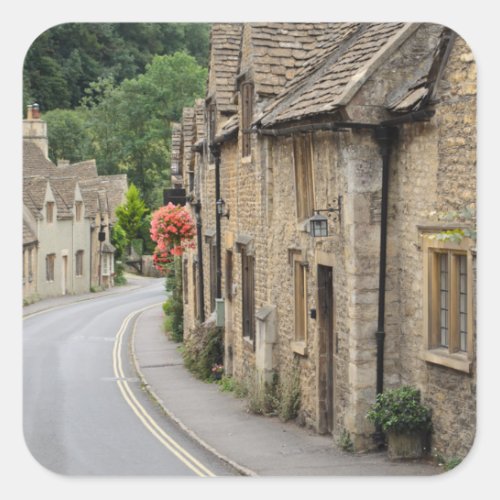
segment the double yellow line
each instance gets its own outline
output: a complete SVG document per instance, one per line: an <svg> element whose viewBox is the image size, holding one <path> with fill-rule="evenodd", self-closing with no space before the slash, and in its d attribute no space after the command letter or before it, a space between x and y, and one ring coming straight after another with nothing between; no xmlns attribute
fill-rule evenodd
<svg viewBox="0 0 500 500"><path fill-rule="evenodd" d="M150 308L159 305L157 304L131 312L124 320L116 336L113 351L113 366L114 374L117 380L118 386L125 400L132 410L143 424L168 450L197 475L201 477L214 477L215 475L208 469L185 450L158 425L136 398L125 378L120 354L122 349L123 338L129 324L133 317Z"/></svg>

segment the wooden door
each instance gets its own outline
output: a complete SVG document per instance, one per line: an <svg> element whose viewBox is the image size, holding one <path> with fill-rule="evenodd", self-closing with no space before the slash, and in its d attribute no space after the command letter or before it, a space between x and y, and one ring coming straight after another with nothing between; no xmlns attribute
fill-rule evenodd
<svg viewBox="0 0 500 500"><path fill-rule="evenodd" d="M333 287L333 267L318 265L318 321L319 343L319 354L318 367L319 371L318 384L319 415L318 426L319 433L332 433L334 422L334 312Z"/></svg>

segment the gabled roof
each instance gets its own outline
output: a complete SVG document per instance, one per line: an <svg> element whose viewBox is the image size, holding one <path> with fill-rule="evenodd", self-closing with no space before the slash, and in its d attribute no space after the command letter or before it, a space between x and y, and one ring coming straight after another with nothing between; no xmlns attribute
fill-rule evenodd
<svg viewBox="0 0 500 500"><path fill-rule="evenodd" d="M103 176L98 176L95 159L62 166L57 166L45 157L42 150L35 144L26 139L23 143L24 150L23 165L23 189L24 203L36 217L41 217L41 212L45 198L47 183L49 183L56 201L58 218L73 217L72 209L75 199L76 185L80 186L83 201L85 205L85 217L95 217L98 211L105 212L109 210L110 216L113 220L116 207L123 202L127 188L127 176L123 174Z"/></svg>
<svg viewBox="0 0 500 500"><path fill-rule="evenodd" d="M237 112L237 107L233 102L235 78L238 72L241 41L243 24L221 23L216 23L212 25L210 40L210 49L211 59L209 65L209 78L208 93L207 97L214 98L219 112L229 114Z"/></svg>
<svg viewBox="0 0 500 500"><path fill-rule="evenodd" d="M242 62L241 73L251 70L256 93L267 96L274 96L279 94L283 88L307 62L323 44L328 42L332 36L332 31L348 31L351 25L328 23L250 23L244 26L249 32L251 46L247 48L248 52L248 60Z"/></svg>
<svg viewBox="0 0 500 500"><path fill-rule="evenodd" d="M94 159L92 159L60 167L56 167L56 175L67 176L76 176L80 179L94 178L98 176L97 170L96 163Z"/></svg>
<svg viewBox="0 0 500 500"><path fill-rule="evenodd" d="M54 195L57 208L57 218L60 219L73 217L73 213L72 209L74 202L77 179L74 177L52 177L50 180L50 186Z"/></svg>
<svg viewBox="0 0 500 500"><path fill-rule="evenodd" d="M416 29L416 25L400 23L368 23L357 26L351 25L337 26L333 28L329 39L316 49L309 61L284 88L280 94L264 111L258 120L263 127L319 115L331 114L347 104L361 86L384 59L384 55L398 46Z"/></svg>
<svg viewBox="0 0 500 500"><path fill-rule="evenodd" d="M23 177L34 176L47 176L55 172L56 167L50 160L46 158L39 146L28 140L23 140Z"/></svg>
<svg viewBox="0 0 500 500"><path fill-rule="evenodd" d="M109 214L110 218L112 222L116 220L115 212L117 207L125 202L126 197L126 193L128 189L128 180L126 174L118 174L114 175L100 176L98 178L101 182L101 186L105 189Z"/></svg>
<svg viewBox="0 0 500 500"><path fill-rule="evenodd" d="M29 245L37 242L38 241L35 234L34 233L27 222L23 219L23 245Z"/></svg>
<svg viewBox="0 0 500 500"><path fill-rule="evenodd" d="M122 204L125 200L125 195L128 187L126 174L118 174L116 175L108 175L79 181L80 188L87 212L89 216L95 216L99 210L101 213L108 212L111 220L115 220L115 211L118 205Z"/></svg>
<svg viewBox="0 0 500 500"><path fill-rule="evenodd" d="M36 218L40 219L42 218L41 211L44 205L48 181L47 177L37 176L32 176L34 177L23 178L23 202L26 206Z"/></svg>

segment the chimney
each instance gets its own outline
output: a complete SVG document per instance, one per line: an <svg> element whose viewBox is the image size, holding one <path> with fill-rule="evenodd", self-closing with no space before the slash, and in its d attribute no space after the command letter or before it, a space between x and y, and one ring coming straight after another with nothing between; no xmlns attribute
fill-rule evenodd
<svg viewBox="0 0 500 500"><path fill-rule="evenodd" d="M39 105L36 103L27 106L27 118L23 122L23 139L35 143L43 152L45 157L48 158L48 146L47 127L47 123L41 120Z"/></svg>
<svg viewBox="0 0 500 500"><path fill-rule="evenodd" d="M40 112L39 105L36 103L35 102L32 106L32 115L33 119L38 120L40 119Z"/></svg>

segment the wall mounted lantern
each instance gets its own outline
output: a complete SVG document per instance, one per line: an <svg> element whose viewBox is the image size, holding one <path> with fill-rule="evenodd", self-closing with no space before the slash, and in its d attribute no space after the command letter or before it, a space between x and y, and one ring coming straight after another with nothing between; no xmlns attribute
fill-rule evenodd
<svg viewBox="0 0 500 500"><path fill-rule="evenodd" d="M226 217L228 220L230 215L229 210L225 211L225 201L222 199L220 199L216 201L217 214L221 217Z"/></svg>
<svg viewBox="0 0 500 500"><path fill-rule="evenodd" d="M320 212L327 212L329 216L332 213L337 212L338 222L341 223L341 209L342 197L340 194L337 199L337 207L329 207L325 209L320 209L314 210L314 215L309 219L310 227L310 232L311 236L316 237L324 237L328 236L328 218L325 216L320 214Z"/></svg>

